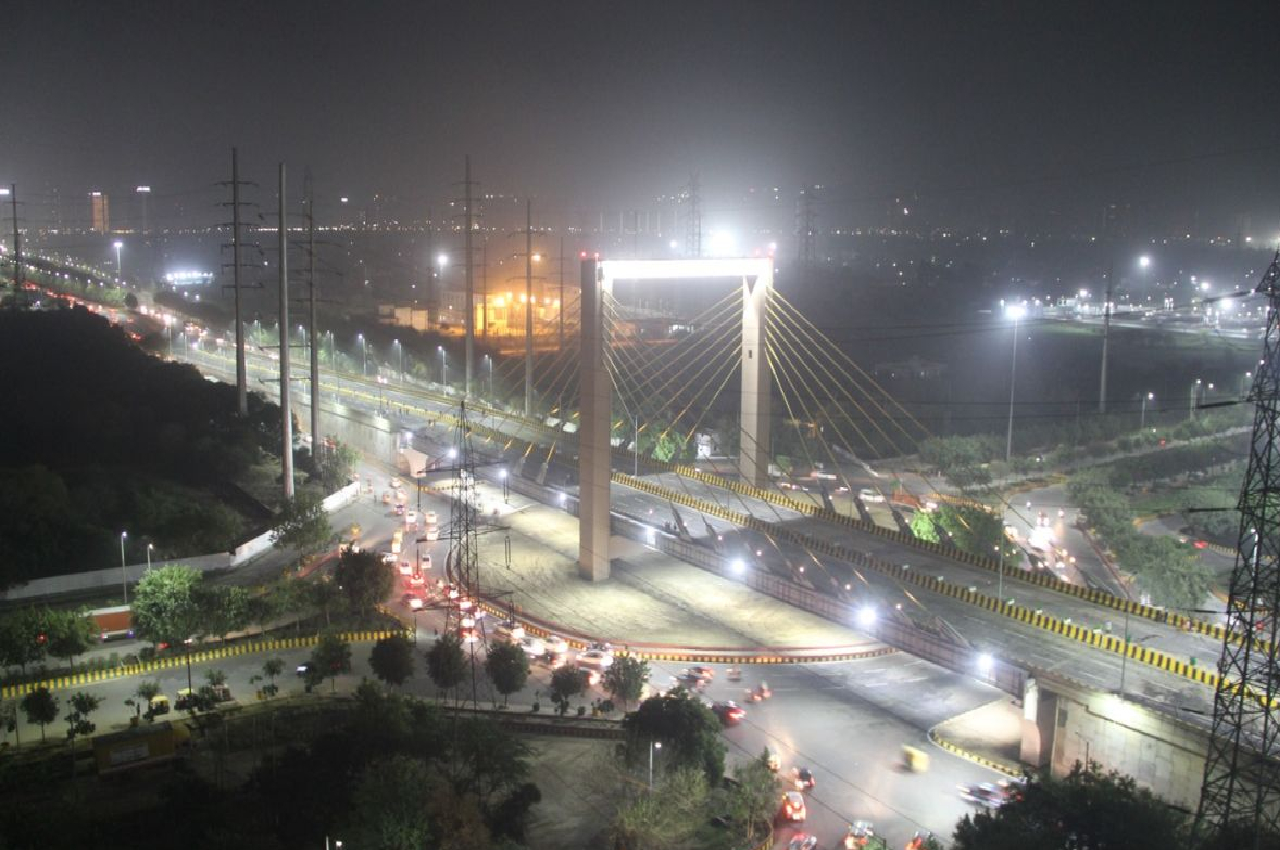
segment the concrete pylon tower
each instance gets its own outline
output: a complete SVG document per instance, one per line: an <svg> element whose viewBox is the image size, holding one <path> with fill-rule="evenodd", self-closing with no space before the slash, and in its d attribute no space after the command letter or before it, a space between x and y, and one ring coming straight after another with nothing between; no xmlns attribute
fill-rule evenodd
<svg viewBox="0 0 1280 850"><path fill-rule="evenodd" d="M773 282L773 260L767 257L706 260L633 260L615 261L583 260L581 273L580 330L579 523L580 529L579 576L594 581L609 578L609 503L612 455L610 439L612 393L604 355L610 342L603 311L604 296L612 290L613 280L660 280L739 279L743 298L741 369L740 477L757 486L766 483L768 475L772 380L765 338L768 301Z"/></svg>

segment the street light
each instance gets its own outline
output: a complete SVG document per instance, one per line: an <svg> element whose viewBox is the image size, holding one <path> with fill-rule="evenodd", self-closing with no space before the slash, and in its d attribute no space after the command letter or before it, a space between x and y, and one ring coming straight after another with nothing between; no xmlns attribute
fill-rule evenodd
<svg viewBox="0 0 1280 850"><path fill-rule="evenodd" d="M487 365L489 388L489 398L492 403L494 394L493 391L493 363L490 355L486 354L483 358Z"/></svg>
<svg viewBox="0 0 1280 850"><path fill-rule="evenodd" d="M367 378L367 342L362 333L358 333L358 339L362 346L362 376Z"/></svg>
<svg viewBox="0 0 1280 850"><path fill-rule="evenodd" d="M1201 378L1196 378L1190 389L1189 412L1189 419L1194 420L1195 416L1195 404L1197 388L1201 386L1202 382Z"/></svg>
<svg viewBox="0 0 1280 850"><path fill-rule="evenodd" d="M447 353L443 346L438 346L438 351L441 358L441 385L447 388L448 384L447 377Z"/></svg>
<svg viewBox="0 0 1280 850"><path fill-rule="evenodd" d="M1246 386L1253 378L1252 372L1246 371L1242 377L1241 382L1240 395L1242 399L1247 398L1247 391Z"/></svg>
<svg viewBox="0 0 1280 850"><path fill-rule="evenodd" d="M127 531L122 531L120 535L120 543L122 570L122 588L124 605L128 606L127 583L127 575L125 549L125 543L127 536Z"/></svg>
<svg viewBox="0 0 1280 850"><path fill-rule="evenodd" d="M509 505L509 478L507 469L504 468L499 470L499 476L502 481L504 503Z"/></svg>
<svg viewBox="0 0 1280 850"><path fill-rule="evenodd" d="M1154 399L1154 392L1147 392L1142 399L1142 403L1140 421L1140 431L1145 429L1145 413L1147 402Z"/></svg>
<svg viewBox="0 0 1280 850"><path fill-rule="evenodd" d="M659 741L651 741L649 752L648 787L651 792L653 788L653 774L654 754L655 750L661 750L663 744Z"/></svg>
<svg viewBox="0 0 1280 850"><path fill-rule="evenodd" d="M398 339L393 339L393 346L398 350L399 356L399 369L401 382L403 383L405 379L404 372L404 368L403 347L401 343Z"/></svg>
<svg viewBox="0 0 1280 850"><path fill-rule="evenodd" d="M147 572L150 572L151 568L151 557L154 546L150 541L147 545L146 556L147 554Z"/></svg>
<svg viewBox="0 0 1280 850"><path fill-rule="evenodd" d="M1010 399L1008 419L1005 463L1009 463L1011 459L1015 391L1017 343L1018 339L1018 321L1026 315L1026 309L1024 304L1010 304L1005 307L1005 317L1013 320L1013 341L1011 361L1010 394Z"/></svg>
<svg viewBox="0 0 1280 850"><path fill-rule="evenodd" d="M123 241L117 239L113 244L116 256L117 276L121 283L123 280L121 265L121 254L123 246Z"/></svg>

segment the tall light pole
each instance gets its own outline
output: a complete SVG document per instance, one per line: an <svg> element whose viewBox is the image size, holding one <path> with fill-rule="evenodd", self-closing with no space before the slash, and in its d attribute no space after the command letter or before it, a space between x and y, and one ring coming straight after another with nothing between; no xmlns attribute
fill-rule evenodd
<svg viewBox="0 0 1280 850"><path fill-rule="evenodd" d="M1140 431L1145 430L1145 413L1147 402L1154 399L1154 392L1147 392L1142 398L1142 402L1140 420Z"/></svg>
<svg viewBox="0 0 1280 850"><path fill-rule="evenodd" d="M509 475L507 469L504 468L499 470L499 476L502 481L503 487L503 496L505 504L509 504Z"/></svg>
<svg viewBox="0 0 1280 850"><path fill-rule="evenodd" d="M362 333L358 333L358 338L362 347L362 377L367 377L367 342Z"/></svg>
<svg viewBox="0 0 1280 850"><path fill-rule="evenodd" d="M653 776L654 750L661 750L663 744L659 741L651 741L649 752L648 779L648 787L651 792L653 789Z"/></svg>
<svg viewBox="0 0 1280 850"><path fill-rule="evenodd" d="M1194 420L1195 416L1195 405L1197 389L1202 383L1202 379L1196 378L1190 389L1189 412L1189 419Z"/></svg>
<svg viewBox="0 0 1280 850"><path fill-rule="evenodd" d="M147 554L147 572L149 573L151 569L151 562L152 552L154 548L153 544L149 542L147 545L146 556Z"/></svg>
<svg viewBox="0 0 1280 850"><path fill-rule="evenodd" d="M639 432L638 413L633 417L634 439L633 462L633 477L638 478L639 437Z"/></svg>
<svg viewBox="0 0 1280 850"><path fill-rule="evenodd" d="M1240 396L1242 400L1247 398L1247 385L1251 382L1253 377L1252 372L1246 371L1242 377L1241 382Z"/></svg>
<svg viewBox="0 0 1280 850"><path fill-rule="evenodd" d="M141 223L141 235L146 236L148 232L148 198L152 188L148 185L138 185L135 190L136 194L140 197L141 201L142 218Z"/></svg>
<svg viewBox="0 0 1280 850"><path fill-rule="evenodd" d="M438 351L440 355L441 363L441 385L447 389L448 384L447 377L447 353L443 346L438 346Z"/></svg>
<svg viewBox="0 0 1280 850"><path fill-rule="evenodd" d="M1013 340L1011 362L1010 393L1006 445L1006 452L1005 463L1009 463L1011 459L1013 424L1014 420L1014 406L1016 382L1016 363L1019 320L1025 316L1026 309L1024 304L1010 304L1005 306L1005 317L1013 320Z"/></svg>
<svg viewBox="0 0 1280 850"><path fill-rule="evenodd" d="M122 531L120 535L121 565L122 563L122 586L123 604L128 606L127 583L127 571L126 566L125 543L127 536L127 531Z"/></svg>
<svg viewBox="0 0 1280 850"><path fill-rule="evenodd" d="M115 249L117 276L118 282L123 283L123 278L121 264L123 241L117 240L113 242L114 251Z"/></svg>
<svg viewBox="0 0 1280 850"><path fill-rule="evenodd" d="M404 383L405 377L404 370L403 347L401 343L398 339L393 339L393 346L398 350L399 358L399 370L401 383Z"/></svg>

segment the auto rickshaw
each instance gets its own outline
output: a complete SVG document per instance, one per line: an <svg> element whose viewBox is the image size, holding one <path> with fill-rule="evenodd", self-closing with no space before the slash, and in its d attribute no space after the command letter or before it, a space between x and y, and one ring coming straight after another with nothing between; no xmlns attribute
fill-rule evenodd
<svg viewBox="0 0 1280 850"><path fill-rule="evenodd" d="M157 716L167 714L171 711L169 698L163 694L158 694L150 698L148 710L152 716Z"/></svg>
<svg viewBox="0 0 1280 850"><path fill-rule="evenodd" d="M915 773L922 773L927 771L929 763L929 757L927 753L916 747L904 745L902 749L904 766L907 771Z"/></svg>

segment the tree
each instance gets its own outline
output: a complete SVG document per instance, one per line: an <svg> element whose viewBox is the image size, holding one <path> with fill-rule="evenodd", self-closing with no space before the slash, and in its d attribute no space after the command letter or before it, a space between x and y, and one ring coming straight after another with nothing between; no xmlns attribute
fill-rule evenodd
<svg viewBox="0 0 1280 850"><path fill-rule="evenodd" d="M46 687L41 687L23 696L20 702L20 707L26 715L29 722L38 724L41 729L41 740L45 742L45 726L57 719L59 700Z"/></svg>
<svg viewBox="0 0 1280 850"><path fill-rule="evenodd" d="M33 608L27 608L0 618L0 664L6 667L19 666L25 676L28 665L40 662L46 657L48 645L43 613Z"/></svg>
<svg viewBox="0 0 1280 850"><path fill-rule="evenodd" d="M359 552L347 550L343 552L334 573L335 580L346 595L352 608L358 610L362 616L367 616L371 609L388 598L395 587L395 571L392 565L384 561L377 552L364 550Z"/></svg>
<svg viewBox="0 0 1280 850"><path fill-rule="evenodd" d="M21 744L17 712L19 705L15 702L8 702L0 703L0 723L3 727L5 734L11 733L15 733L17 744Z"/></svg>
<svg viewBox="0 0 1280 850"><path fill-rule="evenodd" d="M529 667L528 658L522 647L508 641L497 641L489 646L485 663L486 670L497 691L503 695L504 707L510 694L515 693L523 688L529 675Z"/></svg>
<svg viewBox="0 0 1280 850"><path fill-rule="evenodd" d="M190 568L181 566L164 566L146 573L136 588L132 608L136 632L143 638L155 644L163 643L182 647L185 653L189 688L193 690L188 639L200 632L205 619L202 607L201 574Z"/></svg>
<svg viewBox="0 0 1280 850"><path fill-rule="evenodd" d="M371 652L369 661L375 675L385 683L396 686L402 685L414 672L414 654L411 642L402 635L393 635L376 642Z"/></svg>
<svg viewBox="0 0 1280 850"><path fill-rule="evenodd" d="M207 682L210 687L216 688L224 686L227 680L227 676L224 670L214 668L206 671L204 675Z"/></svg>
<svg viewBox="0 0 1280 850"><path fill-rule="evenodd" d="M461 683L466 673L466 661L460 640L454 633L446 633L439 638L425 654L428 674L434 684L443 692L451 691Z"/></svg>
<svg viewBox="0 0 1280 850"><path fill-rule="evenodd" d="M351 671L351 646L336 633L328 632L321 636L317 645L313 651L310 659L313 667L321 678L330 678L332 689L336 693L336 675Z"/></svg>
<svg viewBox="0 0 1280 850"><path fill-rule="evenodd" d="M316 461L317 476L324 491L330 493L339 490L350 482L353 469L359 458L358 453L347 444L337 441L333 448L321 450Z"/></svg>
<svg viewBox="0 0 1280 850"><path fill-rule="evenodd" d="M341 602L343 591L337 583L325 576L311 583L301 586L306 588L305 597L310 605L324 614L326 628L331 627L331 612Z"/></svg>
<svg viewBox="0 0 1280 850"><path fill-rule="evenodd" d="M948 543L967 553L986 558L997 554L1003 531L1000 517L986 508L968 504L956 505L945 503L932 512L918 511L911 521L912 531L918 538L932 542ZM1005 540L1005 558L1012 558L1018 555L1017 547Z"/></svg>
<svg viewBox="0 0 1280 850"><path fill-rule="evenodd" d="M207 618L204 631L224 639L230 633L244 630L250 623L253 594L245 587L223 585L209 588L203 595Z"/></svg>
<svg viewBox="0 0 1280 850"><path fill-rule="evenodd" d="M151 709L151 700L162 692L161 686L158 681L141 681L135 689L134 694L137 699L135 703L136 715L142 715L145 705L145 714L148 720L154 719L154 715Z"/></svg>
<svg viewBox="0 0 1280 850"><path fill-rule="evenodd" d="M564 716L568 711L570 698L582 693L584 689L584 673L580 669L566 665L558 668L553 672L551 680L551 697L558 707L560 715Z"/></svg>
<svg viewBox="0 0 1280 850"><path fill-rule="evenodd" d="M353 845L383 848L387 850L416 850L435 845L431 818L427 804L428 792L432 778L425 761L405 755L394 755L370 762L359 774L352 797L352 818L356 838Z"/></svg>
<svg viewBox="0 0 1280 850"><path fill-rule="evenodd" d="M767 755L763 755L745 764L739 765L734 769L735 784L730 788L728 796L729 815L737 831L746 836L748 845L754 846L758 832L762 828L767 831L770 818L775 814L778 804L778 780L774 773L769 769Z"/></svg>
<svg viewBox="0 0 1280 850"><path fill-rule="evenodd" d="M273 658L265 661L262 666L262 674L269 682L260 689L263 695L268 698L274 697L279 691L279 686L275 683L275 679L283 672L284 666L283 660L279 658Z"/></svg>
<svg viewBox="0 0 1280 850"><path fill-rule="evenodd" d="M705 809L709 794L709 787L706 778L699 770L687 766L669 774L662 786L653 793L639 796L618 810L611 826L614 846L635 850L690 850L703 846L697 834L700 826L705 822Z"/></svg>
<svg viewBox="0 0 1280 850"><path fill-rule="evenodd" d="M91 714L98 709L102 701L102 697L84 692L77 692L71 696L68 703L71 710L64 718L68 724L68 730L67 737L74 750L75 737L92 734L96 730L96 726L88 719Z"/></svg>
<svg viewBox="0 0 1280 850"><path fill-rule="evenodd" d="M614 699L622 702L624 711L628 710L630 702L637 700L643 695L644 687L651 675L647 661L628 655L615 657L612 665L603 674L603 687Z"/></svg>
<svg viewBox="0 0 1280 850"><path fill-rule="evenodd" d="M642 702L636 712L627 715L623 723L627 733L627 762L636 765L647 756L651 741L662 741L664 761L671 767L688 766L702 770L710 782L719 782L724 774L725 747L720 734L720 723L707 706L683 689L678 689L671 694L653 697Z"/></svg>
<svg viewBox="0 0 1280 850"><path fill-rule="evenodd" d="M69 666L73 666L75 656L82 654L94 644L96 635L96 627L92 619L85 614L67 611L50 611L47 618L48 650L54 657L65 658Z"/></svg>
<svg viewBox="0 0 1280 850"><path fill-rule="evenodd" d="M277 548L294 548L305 554L318 551L326 546L333 537L333 533L328 514L324 508L321 496L309 490L302 490L284 503L277 518L273 545Z"/></svg>
<svg viewBox="0 0 1280 850"><path fill-rule="evenodd" d="M1138 787L1133 779L1114 771L1104 772L1099 764L1091 762L1087 768L1078 762L1065 778L1046 776L1028 783L1019 799L1011 800L995 811L967 816L956 825L952 847L956 850L1001 850L1009 848L1105 847L1160 850L1185 844L1185 818L1149 791Z"/></svg>

